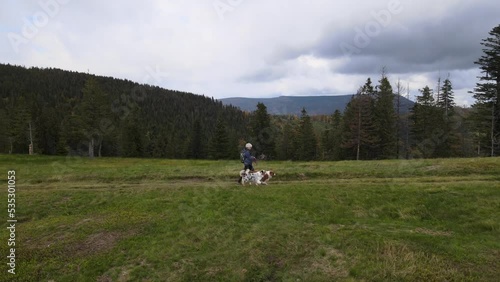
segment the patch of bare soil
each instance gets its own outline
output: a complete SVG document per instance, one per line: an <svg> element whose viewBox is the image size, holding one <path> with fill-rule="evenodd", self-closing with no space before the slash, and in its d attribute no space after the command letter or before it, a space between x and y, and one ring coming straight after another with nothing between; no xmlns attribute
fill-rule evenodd
<svg viewBox="0 0 500 282"><path fill-rule="evenodd" d="M117 232L102 232L90 235L82 244L77 246L75 251L78 255L83 256L89 255L105 251L113 248L122 235Z"/></svg>

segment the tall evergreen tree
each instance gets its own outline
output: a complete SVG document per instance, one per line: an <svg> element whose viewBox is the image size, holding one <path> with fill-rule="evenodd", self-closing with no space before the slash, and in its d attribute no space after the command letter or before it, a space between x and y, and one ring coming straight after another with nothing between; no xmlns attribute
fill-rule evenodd
<svg viewBox="0 0 500 282"><path fill-rule="evenodd" d="M2 108L0 105L0 128L2 128L5 130L0 130L0 152L7 152L9 146L7 132L9 125L10 118L4 106ZM1 101L0 101L1 104L3 102Z"/></svg>
<svg viewBox="0 0 500 282"><path fill-rule="evenodd" d="M332 130L332 159L335 160L341 160L342 156L341 144L342 144L343 122L343 117L342 113L338 110L336 110L333 115L331 124Z"/></svg>
<svg viewBox="0 0 500 282"><path fill-rule="evenodd" d="M451 82L449 78L448 78L446 79L445 79L441 88L440 99L436 102L437 106L444 110L444 112L445 118L449 118L453 113L455 104L454 100L454 96L453 87Z"/></svg>
<svg viewBox="0 0 500 282"><path fill-rule="evenodd" d="M36 138L38 146L41 150L41 153L51 155L57 154L57 145L59 141L60 128L60 123L57 118L57 115L54 108L45 108L47 109L42 109L42 111L37 119L37 123Z"/></svg>
<svg viewBox="0 0 500 282"><path fill-rule="evenodd" d="M316 159L317 149L318 144L311 119L304 107L301 112L301 115L299 127L299 156L300 160L310 161Z"/></svg>
<svg viewBox="0 0 500 282"><path fill-rule="evenodd" d="M226 126L222 118L220 116L217 121L215 131L210 143L210 155L212 159L227 159L231 158L231 157L234 152L230 149L229 138Z"/></svg>
<svg viewBox="0 0 500 282"><path fill-rule="evenodd" d="M32 120L29 103L22 95L17 101L17 102L13 108L9 113L10 119L11 121L7 130L8 139L10 144L9 153L28 153L29 143L29 125Z"/></svg>
<svg viewBox="0 0 500 282"><path fill-rule="evenodd" d="M335 110L334 114L331 117L331 122L328 124L328 128L323 132L322 141L323 158L327 160L340 160L341 156L342 133L343 125L343 118L341 113L339 110Z"/></svg>
<svg viewBox="0 0 500 282"><path fill-rule="evenodd" d="M408 127L406 122L407 114L402 111L402 100L403 94L407 89L398 78L395 91L396 99L396 154L397 158L401 158L407 155L406 149L407 149L406 139Z"/></svg>
<svg viewBox="0 0 500 282"><path fill-rule="evenodd" d="M377 95L375 88L372 84L371 78L367 78L367 80L365 83L358 92L363 95L367 95L374 99L376 98L376 93Z"/></svg>
<svg viewBox="0 0 500 282"><path fill-rule="evenodd" d="M205 152L205 148L204 143L205 145L205 139L203 135L203 131L201 125L200 119L196 119L194 123L191 135L191 138L187 155L189 158L198 159L202 159L204 156Z"/></svg>
<svg viewBox="0 0 500 282"><path fill-rule="evenodd" d="M166 131L168 131L167 130L163 128L161 129L160 129L156 136L151 140L152 144L152 156L156 158L162 158L171 157L170 155L169 157L167 150L169 141L169 136Z"/></svg>
<svg viewBox="0 0 500 282"><path fill-rule="evenodd" d="M440 112L435 103L432 90L427 85L423 89L419 90L422 95L417 96L417 100L411 110L412 113L411 118L412 123L411 130L413 138L414 147L421 156L425 158L434 157L435 152L438 141L437 139L441 137L440 121Z"/></svg>
<svg viewBox="0 0 500 282"><path fill-rule="evenodd" d="M441 88L439 99L436 104L439 110L439 120L438 122L441 126L442 133L442 137L438 141L437 139L436 157L457 157L459 148L459 143L458 134L453 126L454 120L454 106L455 106L452 83L449 78L445 79Z"/></svg>
<svg viewBox="0 0 500 282"><path fill-rule="evenodd" d="M483 45L483 55L475 62L479 67L482 74L479 78L480 80L477 84L474 90L476 102L473 107L476 112L478 135L486 137L483 144L488 144L490 157L500 154L500 63L500 24L489 32L490 37L482 40L481 45Z"/></svg>
<svg viewBox="0 0 500 282"><path fill-rule="evenodd" d="M74 114L65 117L61 123L60 139L58 140L57 147L57 153L61 155L69 154L70 155L83 155L82 141L85 137L82 130L83 126L80 117Z"/></svg>
<svg viewBox="0 0 500 282"><path fill-rule="evenodd" d="M256 111L253 114L251 120L251 130L253 138L254 148L257 156L264 155L269 158L275 157L275 137L272 130L270 116L267 111L267 107L262 103L258 102Z"/></svg>
<svg viewBox="0 0 500 282"><path fill-rule="evenodd" d="M297 151L295 146L297 138L291 120L287 120L283 128L282 133L281 140L278 152L278 157L283 160L289 160L296 159L296 151Z"/></svg>
<svg viewBox="0 0 500 282"><path fill-rule="evenodd" d="M384 159L396 157L397 148L396 139L397 130L396 125L397 119L394 108L394 95L392 87L386 75L383 73L382 77L379 82L378 91L376 91L376 99L374 109L375 125L379 141L377 151L378 158L382 158Z"/></svg>
<svg viewBox="0 0 500 282"><path fill-rule="evenodd" d="M83 97L79 108L79 112L83 125L83 131L88 143L88 157L95 157L95 149L98 148L98 155L100 156L101 152L102 142L104 133L100 130L100 124L104 117L106 112L106 107L110 107L106 100L105 95L97 83L95 79L91 78L86 81L83 91Z"/></svg>
<svg viewBox="0 0 500 282"><path fill-rule="evenodd" d="M375 146L379 141L375 131L373 107L374 102L371 94L364 94L363 87L352 97L350 102L347 105L344 114L344 127L342 135L342 148L346 149L346 154L349 158L353 158L357 160L365 159L369 159L374 157L372 153Z"/></svg>
<svg viewBox="0 0 500 282"><path fill-rule="evenodd" d="M141 124L139 117L139 110L135 110L122 122L121 129L120 140L121 156L126 157L142 157L145 151L145 135L143 130Z"/></svg>

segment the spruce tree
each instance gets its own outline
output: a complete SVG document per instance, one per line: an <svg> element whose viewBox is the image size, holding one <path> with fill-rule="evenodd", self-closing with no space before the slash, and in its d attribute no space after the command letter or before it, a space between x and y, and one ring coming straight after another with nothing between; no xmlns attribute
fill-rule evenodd
<svg viewBox="0 0 500 282"><path fill-rule="evenodd" d="M373 158L373 150L379 141L378 137L375 133L374 117L373 108L374 102L371 94L364 94L363 87L352 97L345 110L343 119L344 127L342 133L342 142L341 147L346 150L346 157L358 160L365 159L369 159Z"/></svg>
<svg viewBox="0 0 500 282"><path fill-rule="evenodd" d="M168 145L170 141L169 136L166 131L168 131L162 127L152 141L152 156L156 158L164 158L171 157L173 156L169 156L167 151Z"/></svg>
<svg viewBox="0 0 500 282"><path fill-rule="evenodd" d="M61 130L60 137L59 141L57 145L57 153L61 155L67 155L65 154L74 155L80 155L84 154L82 145L88 145L82 143L85 138L82 128L83 128L83 123L78 115L72 114L73 115L66 116L61 123Z"/></svg>
<svg viewBox="0 0 500 282"><path fill-rule="evenodd" d="M8 151L9 144L8 140L7 131L6 133L8 126L9 128L10 119L5 108L5 107L0 106L0 128L2 128L5 130L0 130L0 152L4 152ZM1 104L3 102L1 101L0 101Z"/></svg>
<svg viewBox="0 0 500 282"><path fill-rule="evenodd" d="M122 123L121 128L120 145L121 143L121 156L126 157L142 157L145 151L145 136L141 122L139 117L140 115L139 110L136 109L131 113L128 116Z"/></svg>
<svg viewBox="0 0 500 282"><path fill-rule="evenodd" d="M437 157L452 157L457 156L458 152L459 140L457 133L453 127L454 119L454 106L455 106L452 83L448 77L443 83L440 93L440 98L436 104L439 111L438 122L441 126L442 133L442 137L438 140L436 140L437 144L436 152L434 155Z"/></svg>
<svg viewBox="0 0 500 282"><path fill-rule="evenodd" d="M259 102L257 105L257 108L253 113L251 120L251 131L253 138L252 137L255 152L257 156L264 155L268 158L271 158L275 156L275 137L273 131L271 127L271 121L270 116L267 111L267 107L262 103Z"/></svg>
<svg viewBox="0 0 500 282"><path fill-rule="evenodd" d="M229 137L227 131L226 125L220 116L217 121L215 131L210 143L210 155L212 159L220 160L221 159L229 159L234 152L230 151L229 141Z"/></svg>
<svg viewBox="0 0 500 282"><path fill-rule="evenodd" d="M307 113L306 109L304 107L301 112L301 115L299 127L299 140L300 144L299 155L300 160L310 161L316 159L317 149L317 141L312 122L310 117Z"/></svg>
<svg viewBox="0 0 500 282"><path fill-rule="evenodd" d="M322 143L323 159L328 160L340 160L340 155L342 139L342 126L343 128L342 119L342 115L339 110L335 110L334 114L331 116L331 120L328 125L326 130L322 133Z"/></svg>
<svg viewBox="0 0 500 282"><path fill-rule="evenodd" d="M406 88L398 78L395 90L396 102L396 107L395 105L396 111L396 153L397 159L407 155L406 148L407 150L407 141L405 137L407 136L408 124L406 118L408 114L401 112L402 106L402 97L404 92L408 90Z"/></svg>
<svg viewBox="0 0 500 282"><path fill-rule="evenodd" d="M442 131L440 128L440 112L436 105L433 95L433 91L427 86L422 89L420 89L421 95L417 96L417 100L411 110L412 114L410 118L412 122L411 130L414 142L413 146L422 157L427 158L434 157L437 145L442 135Z"/></svg>
<svg viewBox="0 0 500 282"><path fill-rule="evenodd" d="M47 108L43 109L37 119L36 142L41 150L40 153L45 154L52 155L57 154L57 145L60 138L60 123L58 122L56 113L54 108Z"/></svg>
<svg viewBox="0 0 500 282"><path fill-rule="evenodd" d="M454 97L453 87L451 82L449 78L448 78L443 82L443 86L441 88L441 92L439 101L435 104L439 107L444 110L444 114L446 119L447 119L453 115L454 107L455 106Z"/></svg>
<svg viewBox="0 0 500 282"><path fill-rule="evenodd" d="M280 147L279 145L278 155L279 159L286 160L290 160L295 159L295 154L294 141L296 138L294 135L294 130L290 120L286 120L282 131L281 142L279 142Z"/></svg>
<svg viewBox="0 0 500 282"><path fill-rule="evenodd" d="M383 74L376 92L376 99L374 109L375 124L379 142L377 146L377 152L378 158L387 159L396 157L397 148L396 139L397 130L396 126L397 120L396 114L394 108L394 95L392 87L387 77Z"/></svg>
<svg viewBox="0 0 500 282"><path fill-rule="evenodd" d="M473 107L475 111L475 117L477 124L478 136L484 136L482 144L488 144L486 147L490 156L494 156L500 153L500 73L500 24L489 32L490 37L482 40L481 45L483 45L483 55L475 62L479 67L482 74L479 78L480 80L476 85L474 92L474 97L476 101Z"/></svg>
<svg viewBox="0 0 500 282"><path fill-rule="evenodd" d="M193 126L189 145L187 155L190 158L196 159L200 159L204 157L205 146L204 145L205 138L204 138L200 120L198 119L194 122Z"/></svg>
<svg viewBox="0 0 500 282"><path fill-rule="evenodd" d="M342 113L338 110L336 110L333 115L332 118L331 126L332 130L332 159L335 160L339 160L342 158L341 149L342 139L343 121L343 117Z"/></svg>
<svg viewBox="0 0 500 282"><path fill-rule="evenodd" d="M372 84L371 78L367 78L367 80L365 83L358 92L363 95L367 95L375 99L376 97L376 93L375 89Z"/></svg>
<svg viewBox="0 0 500 282"><path fill-rule="evenodd" d="M9 153L28 153L29 143L29 124L32 119L29 104L25 97L21 96L16 102L9 114L10 119L10 123L7 129L8 140L10 144Z"/></svg>
<svg viewBox="0 0 500 282"><path fill-rule="evenodd" d="M83 96L81 104L79 106L79 114L83 124L83 132L88 143L88 157L95 157L95 149L98 149L98 154L100 157L100 150L104 134L100 128L101 121L104 119L106 111L106 107L110 107L106 100L105 95L97 83L96 79L90 78L85 83L83 90Z"/></svg>

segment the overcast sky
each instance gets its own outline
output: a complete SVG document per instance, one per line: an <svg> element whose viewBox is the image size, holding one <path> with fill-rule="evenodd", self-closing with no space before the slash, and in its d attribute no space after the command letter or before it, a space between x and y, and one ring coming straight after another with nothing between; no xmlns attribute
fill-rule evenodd
<svg viewBox="0 0 500 282"><path fill-rule="evenodd" d="M258 97L353 94L370 76L374 82L379 80L381 69L385 66L393 87L399 78L405 86L409 83L411 99L418 94L418 89L426 85L436 89L438 77L450 78L454 86L457 105L472 104L473 100L467 92L475 86L479 72L474 62L482 54L480 42L492 28L499 24L500 0L380 0L364 1L348 0L158 0L152 1L106 0L32 0L3 0L0 15L0 62L26 66L49 67L115 77L218 98L231 97Z"/></svg>

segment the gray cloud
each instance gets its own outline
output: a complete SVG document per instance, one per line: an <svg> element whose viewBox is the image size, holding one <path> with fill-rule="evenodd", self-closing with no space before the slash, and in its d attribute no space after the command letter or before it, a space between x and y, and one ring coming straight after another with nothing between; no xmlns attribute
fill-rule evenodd
<svg viewBox="0 0 500 282"><path fill-rule="evenodd" d="M265 67L267 68L260 69L252 73L243 75L240 79L240 81L245 82L255 83L256 82L268 82L277 80L286 77L286 73L285 73L281 70L277 70L277 68L269 67Z"/></svg>
<svg viewBox="0 0 500 282"><path fill-rule="evenodd" d="M411 84L414 89L435 85L440 72L443 77L449 73L456 89L464 93L474 88L478 68L472 63L482 54L480 42L499 21L500 3L496 0L461 1L453 0L413 0L332 1L246 0L228 10L222 19L213 6L214 0L153 0L144 2L111 0L107 1L90 0L86 1L67 0L42 28L15 53L8 38L9 33L21 33L25 19L31 19L34 13L41 10L40 4L58 0L23 1L5 0L0 13L0 62L29 66L52 67L94 73L142 82L148 68L168 73L168 78L150 82L163 87L203 94L217 98L233 96L264 97L280 95L339 94L353 94L368 76L377 81L382 67L386 66L392 78L401 78ZM361 47L355 45L356 28L363 30L374 22L374 13L379 13L398 1L403 12L392 15L389 24L376 35L369 37L370 42ZM359 50L347 56L342 48L350 44Z"/></svg>
<svg viewBox="0 0 500 282"><path fill-rule="evenodd" d="M340 28L336 26L327 28L320 39L301 53L313 53L316 57L335 58L348 57L349 61L332 71L350 74L372 74L385 65L391 72L400 73L425 72L439 70L459 70L475 68L474 62L481 54L480 40L487 36L488 31L498 24L498 4L494 1L486 1L474 2L470 1L467 5L450 6L447 12L438 18L428 19L423 14L421 20L414 20L406 23L403 18L413 11L407 11L399 15L393 15L393 19L386 28L379 24L379 34L370 37L368 32L377 31L368 24L376 22L373 18L355 25ZM287 57L301 55L297 50L290 50Z"/></svg>

